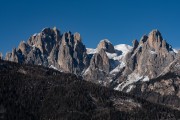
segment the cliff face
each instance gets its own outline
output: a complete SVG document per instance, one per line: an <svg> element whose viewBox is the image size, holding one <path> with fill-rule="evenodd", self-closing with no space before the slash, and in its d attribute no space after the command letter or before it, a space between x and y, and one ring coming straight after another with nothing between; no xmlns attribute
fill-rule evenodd
<svg viewBox="0 0 180 120"><path fill-rule="evenodd" d="M134 47L132 52L128 53L127 58L126 56L126 61L130 60L131 61L127 62L127 66L126 69L127 73L130 72L134 71L138 73L141 76L146 75L150 78L154 78L160 75L161 73L164 69L166 67L175 59L176 55L176 54L168 43L166 43L165 39L164 41L159 31L155 30L151 32L147 38L147 36L142 38L139 44Z"/></svg>
<svg viewBox="0 0 180 120"><path fill-rule="evenodd" d="M129 80L131 79L130 77L134 77L133 79L139 80L137 79L141 78L145 78L147 82L150 79L156 78L162 75L165 71L167 72L171 72L169 71L171 70L167 71L167 68L170 64L178 59L178 55L166 41L164 40L163 39L159 31L155 30L148 35L150 36L143 36L139 43L136 42L136 45L134 45L133 50L127 54L125 59L126 63L126 65L125 70L123 74L129 77Z"/></svg>
<svg viewBox="0 0 180 120"><path fill-rule="evenodd" d="M7 53L6 58L4 59L11 61L17 62L18 63L22 63L39 65L43 65L43 66L56 68L63 71L78 74L82 73L81 72L89 63L87 58L86 49L81 40L80 34L79 33L75 33L74 35L70 32L65 33L61 35L60 31L55 28L51 29L50 28L46 28L41 31L41 32L30 37L28 41L26 42L22 42L20 43L18 48L12 50L12 53Z"/></svg>

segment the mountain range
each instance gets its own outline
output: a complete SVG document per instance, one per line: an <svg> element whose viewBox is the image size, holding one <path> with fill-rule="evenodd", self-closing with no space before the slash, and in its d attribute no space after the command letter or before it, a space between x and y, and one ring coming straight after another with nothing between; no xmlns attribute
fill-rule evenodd
<svg viewBox="0 0 180 120"><path fill-rule="evenodd" d="M114 45L107 39L101 40L95 49L88 48L83 44L82 39L80 33L75 33L67 32L63 33L56 28L45 28L39 33L33 35L26 41L28 42L23 41L19 44L18 48L14 48L11 52L6 54L5 58L2 58L2 54L0 54L0 58L9 61L15 62L21 64L37 65L52 68L61 72L68 73L72 73L88 81L119 91L121 91L140 97L149 101L165 105L174 109L180 109L180 52L172 48L165 39L164 40L161 34L158 30L153 30L147 35L143 35L140 40L135 40L132 42L132 46L124 44Z"/></svg>

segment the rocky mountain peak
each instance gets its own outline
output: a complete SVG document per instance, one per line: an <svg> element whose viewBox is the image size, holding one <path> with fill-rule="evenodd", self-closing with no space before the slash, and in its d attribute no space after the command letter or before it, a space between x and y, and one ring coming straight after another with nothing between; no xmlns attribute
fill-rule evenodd
<svg viewBox="0 0 180 120"><path fill-rule="evenodd" d="M39 33L37 33L31 36L27 41L27 42L23 41L19 44L18 48L12 50L12 52L6 54L6 60L22 63L34 64L39 65L43 65L43 66L55 68L59 70L73 73L78 74L82 72L84 68L86 68L89 63L90 60L88 60L86 52L86 48L84 44L81 41L81 37L79 33L72 34L70 31L65 33L61 35L60 31L55 27L53 28L45 28Z"/></svg>
<svg viewBox="0 0 180 120"><path fill-rule="evenodd" d="M77 41L81 42L81 38L80 33L76 32L75 34L74 32L74 40Z"/></svg>
<svg viewBox="0 0 180 120"><path fill-rule="evenodd" d="M77 73L75 74L80 74L81 71L85 68L86 64L88 64L89 63L87 59L86 49L85 45L81 42L81 38L79 33L75 33L74 36L71 32L67 32L63 34L62 39L62 44L60 46L60 51L58 55L58 63L62 69L63 69L68 72Z"/></svg>
<svg viewBox="0 0 180 120"><path fill-rule="evenodd" d="M124 74L128 74L132 73L137 75L140 76L147 76L150 78L154 78L158 77L165 68L175 59L176 55L172 48L163 38L161 34L158 30L154 30L150 32L148 36L144 35L141 39L139 45L138 43L135 39L135 41L133 41L133 45L134 49L126 56L127 65Z"/></svg>
<svg viewBox="0 0 180 120"><path fill-rule="evenodd" d="M160 46L161 48L162 44L163 38L161 34L158 30L154 30L150 32L148 38L148 43L150 47L156 49L157 50Z"/></svg>
<svg viewBox="0 0 180 120"><path fill-rule="evenodd" d="M50 54L50 53L54 46L57 46L57 42L58 44L61 40L60 31L54 28L55 29L48 28L44 28L41 32L37 34L37 33L30 37L28 41L27 42L29 46L38 48L42 53L47 55Z"/></svg>
<svg viewBox="0 0 180 120"><path fill-rule="evenodd" d="M101 40L97 47L97 50L100 51L102 49L104 49L106 52L113 53L115 52L114 47L110 41L106 39L102 40Z"/></svg>

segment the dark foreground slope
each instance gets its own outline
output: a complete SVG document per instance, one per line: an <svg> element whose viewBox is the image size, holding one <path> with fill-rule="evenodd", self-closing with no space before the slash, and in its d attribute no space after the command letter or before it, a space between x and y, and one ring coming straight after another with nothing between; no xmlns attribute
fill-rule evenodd
<svg viewBox="0 0 180 120"><path fill-rule="evenodd" d="M164 75L146 82L142 82L140 81L135 84L136 86L136 88L132 91L130 93L147 100L150 101L157 103L166 105L167 106L174 108L172 109L176 109L180 110L180 75L175 73L174 73L169 72Z"/></svg>
<svg viewBox="0 0 180 120"><path fill-rule="evenodd" d="M140 119L144 120L169 119L180 119L180 112L160 105L151 103L146 101L124 93L111 90L101 86L91 83L84 81L73 74L63 73L50 69L38 66L24 65L8 62L0 61L0 119L3 120L63 120L67 120L71 119L76 120L100 120L115 120Z"/></svg>

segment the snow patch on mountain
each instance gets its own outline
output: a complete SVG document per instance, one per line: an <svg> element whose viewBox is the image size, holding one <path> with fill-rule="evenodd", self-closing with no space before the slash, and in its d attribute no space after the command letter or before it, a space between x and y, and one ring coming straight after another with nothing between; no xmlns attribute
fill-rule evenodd
<svg viewBox="0 0 180 120"><path fill-rule="evenodd" d="M107 55L109 59L114 59L118 56L117 53L110 53L106 52Z"/></svg>
<svg viewBox="0 0 180 120"><path fill-rule="evenodd" d="M112 70L111 69L110 74L114 74L114 75L120 71L120 70L126 66L125 61L124 63L123 59L127 53L131 51L133 47L125 44L118 44L120 45L116 45L114 46L115 52L116 53L112 53L106 52L106 53L108 57L111 61L111 64L110 62ZM90 48L86 48L87 52L87 54L94 54L98 52L97 49ZM88 73L89 69L86 69L84 73L84 75ZM107 39L106 42L109 42Z"/></svg>
<svg viewBox="0 0 180 120"><path fill-rule="evenodd" d="M157 52L150 50L148 51L152 54L157 54Z"/></svg>
<svg viewBox="0 0 180 120"><path fill-rule="evenodd" d="M120 44L115 46L114 45L115 51L115 53L110 53L106 52L107 55L109 59L118 60L118 61L122 60L122 59L126 54L132 50L132 47L128 45L124 44Z"/></svg>
<svg viewBox="0 0 180 120"><path fill-rule="evenodd" d="M141 80L144 82L150 81L149 80L149 78L150 77L146 76Z"/></svg>
<svg viewBox="0 0 180 120"><path fill-rule="evenodd" d="M124 55L131 51L133 47L125 44L118 44L120 45L116 45L114 46L115 50L123 52L122 53L122 55Z"/></svg>
<svg viewBox="0 0 180 120"><path fill-rule="evenodd" d="M116 90L122 91L125 87L138 81L144 77L139 75L140 74L133 73L129 75L126 81L124 81L118 85L115 89Z"/></svg>
<svg viewBox="0 0 180 120"><path fill-rule="evenodd" d="M144 82L149 81L149 77L147 76L140 76L140 75L136 73L133 73L129 75L126 81L124 81L121 83L115 88L114 89L116 90L123 91L124 88L128 86L130 87L126 90L130 92L132 90L133 86L129 86L139 81L143 81Z"/></svg>
<svg viewBox="0 0 180 120"><path fill-rule="evenodd" d="M48 68L51 68L55 70L59 70L54 66L52 65Z"/></svg>
<svg viewBox="0 0 180 120"><path fill-rule="evenodd" d="M88 73L90 70L90 68L88 67L83 74L84 75L88 74Z"/></svg>
<svg viewBox="0 0 180 120"><path fill-rule="evenodd" d="M135 89L135 85L129 85L128 89L126 91L128 94L134 87Z"/></svg>
<svg viewBox="0 0 180 120"><path fill-rule="evenodd" d="M87 52L87 54L94 54L98 51L96 49L90 48L86 48Z"/></svg>
<svg viewBox="0 0 180 120"><path fill-rule="evenodd" d="M132 50L133 47L129 45L123 44L118 44L120 45L115 45L114 47L116 52L114 53L110 53L106 52L108 57L111 59L116 59L117 61L118 57L120 57L122 54L124 56L125 55ZM97 49L91 48L86 48L87 52L87 54L93 54L97 53ZM111 41L105 40L106 42L110 42Z"/></svg>
<svg viewBox="0 0 180 120"><path fill-rule="evenodd" d="M38 35L38 33L34 33L33 36L34 37Z"/></svg>
<svg viewBox="0 0 180 120"><path fill-rule="evenodd" d="M172 50L176 53L178 53L178 50L174 49Z"/></svg>
<svg viewBox="0 0 180 120"><path fill-rule="evenodd" d="M119 72L122 68L124 68L126 64L123 62L121 62L117 67L110 72L110 74L114 74Z"/></svg>
<svg viewBox="0 0 180 120"><path fill-rule="evenodd" d="M124 63L123 59L127 53L131 51L132 49L132 47L128 45L124 44L121 44L114 46L115 50L115 53L110 53L106 52L107 55L109 59L113 60L113 62L111 62L111 67L113 68L110 73L110 74L114 74L119 72L120 70L126 66L125 61Z"/></svg>

